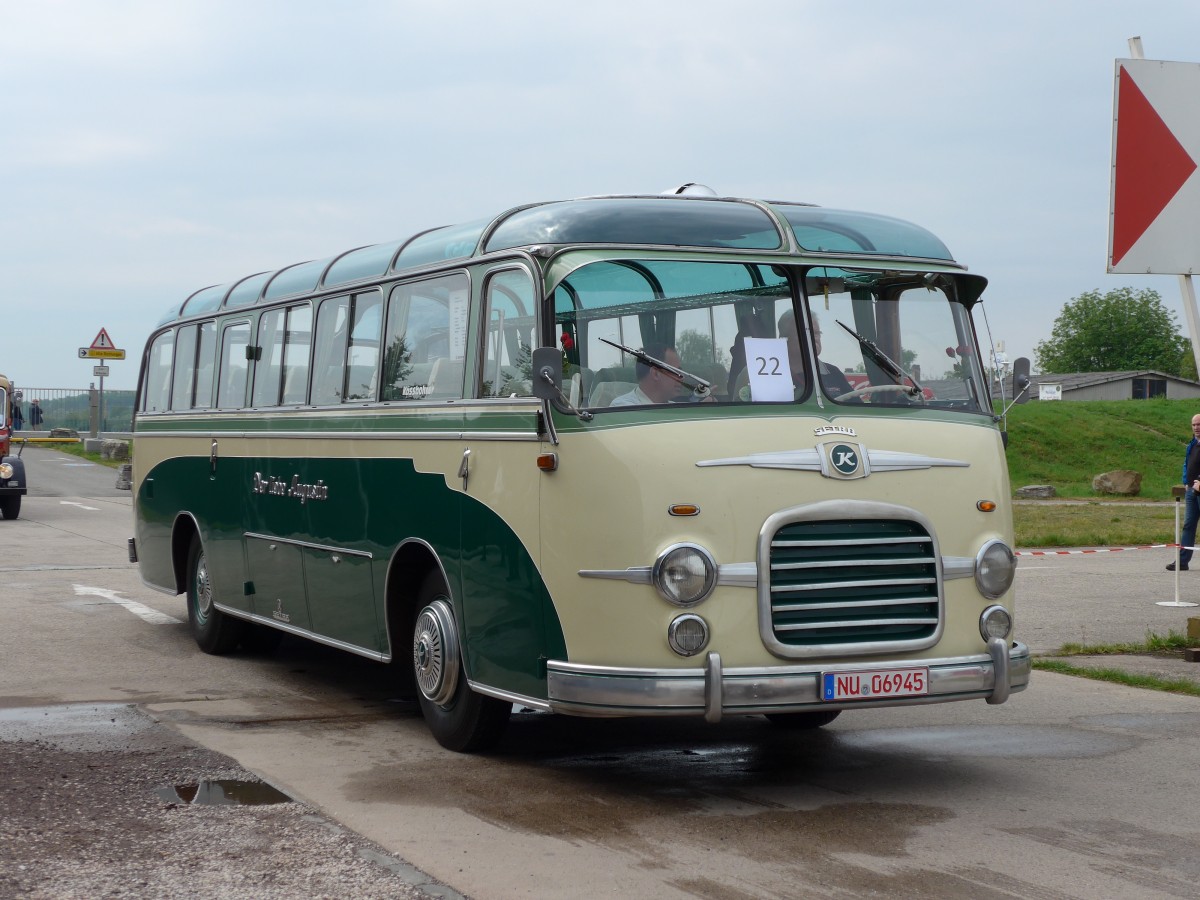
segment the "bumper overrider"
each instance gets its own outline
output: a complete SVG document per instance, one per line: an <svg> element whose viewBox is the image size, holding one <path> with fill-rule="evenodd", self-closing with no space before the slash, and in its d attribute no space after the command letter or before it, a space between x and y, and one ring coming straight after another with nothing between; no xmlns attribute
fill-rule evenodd
<svg viewBox="0 0 1200 900"><path fill-rule="evenodd" d="M926 704L971 699L984 699L991 704L1004 703L1010 694L1025 689L1030 679L1031 661L1027 645L993 637L987 655L903 661L724 669L718 652L708 652L703 667L680 669L644 669L586 665L554 660L547 661L549 708L555 712L584 716L701 716L714 723L727 716ZM923 695L828 702L822 700L822 675L826 672L872 671L913 666L928 667L928 691Z"/></svg>

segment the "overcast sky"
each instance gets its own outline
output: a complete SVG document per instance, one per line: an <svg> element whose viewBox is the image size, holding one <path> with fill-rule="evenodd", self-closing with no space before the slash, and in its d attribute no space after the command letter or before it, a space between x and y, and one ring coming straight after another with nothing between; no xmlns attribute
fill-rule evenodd
<svg viewBox="0 0 1200 900"><path fill-rule="evenodd" d="M657 193L684 182L701 181L723 195L805 201L908 218L938 233L958 260L991 280L985 301L992 332L1011 357L1031 354L1067 301L1085 291L1129 286L1157 289L1185 331L1177 278L1106 275L1114 59L1129 57L1128 37L1141 35L1147 58L1200 62L1200 2L1173 2L771 2L608 0L604 3L344 2L0 0L0 369L24 387L82 387L93 381L92 362L77 358L103 326L128 359L112 363L107 388L134 388L144 341L165 312L198 288L432 227L490 216L519 203L607 193Z"/></svg>

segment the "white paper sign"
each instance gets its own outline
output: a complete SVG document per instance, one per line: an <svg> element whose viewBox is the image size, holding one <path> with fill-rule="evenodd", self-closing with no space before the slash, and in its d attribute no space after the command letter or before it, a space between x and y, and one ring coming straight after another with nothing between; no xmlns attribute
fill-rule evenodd
<svg viewBox="0 0 1200 900"><path fill-rule="evenodd" d="M751 397L754 402L791 401L795 397L788 351L787 338L748 338L744 339Z"/></svg>
<svg viewBox="0 0 1200 900"><path fill-rule="evenodd" d="M468 290L455 290L450 293L449 300L449 311L450 315L449 328L450 358L456 360L461 360L465 358L469 301Z"/></svg>

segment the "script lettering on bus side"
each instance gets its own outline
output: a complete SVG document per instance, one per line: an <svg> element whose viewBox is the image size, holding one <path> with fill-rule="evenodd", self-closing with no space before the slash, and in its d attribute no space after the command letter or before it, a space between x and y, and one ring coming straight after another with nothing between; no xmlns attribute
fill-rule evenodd
<svg viewBox="0 0 1200 900"><path fill-rule="evenodd" d="M301 483L299 475L293 475L291 482L272 476L264 476L257 471L253 477L252 492L261 495L269 495L299 499L302 505L310 500L328 500L328 487L321 479L314 483Z"/></svg>

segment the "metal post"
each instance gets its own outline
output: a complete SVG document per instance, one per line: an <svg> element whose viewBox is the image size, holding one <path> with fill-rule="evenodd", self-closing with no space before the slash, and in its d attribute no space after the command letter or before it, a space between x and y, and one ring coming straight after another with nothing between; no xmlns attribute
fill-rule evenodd
<svg viewBox="0 0 1200 900"><path fill-rule="evenodd" d="M1174 601L1160 601L1155 604L1167 607L1193 607L1199 604L1191 602L1179 600L1179 584L1181 565L1181 542L1180 511L1181 497L1175 496L1175 539L1176 557L1174 574L1175 578Z"/></svg>
<svg viewBox="0 0 1200 900"><path fill-rule="evenodd" d="M99 412L97 391L93 382L89 387L89 436L94 438L98 436L99 425L98 420Z"/></svg>

